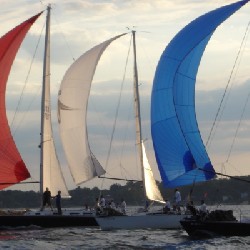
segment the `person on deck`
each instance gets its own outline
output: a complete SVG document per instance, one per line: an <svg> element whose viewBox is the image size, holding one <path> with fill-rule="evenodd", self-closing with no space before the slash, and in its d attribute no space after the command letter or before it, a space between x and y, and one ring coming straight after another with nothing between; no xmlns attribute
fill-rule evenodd
<svg viewBox="0 0 250 250"><path fill-rule="evenodd" d="M99 205L99 200L100 199L96 198L95 206L94 207L96 214L100 214L101 212L100 203Z"/></svg>
<svg viewBox="0 0 250 250"><path fill-rule="evenodd" d="M146 199L145 204L144 212L148 212L149 210L150 203L149 200Z"/></svg>
<svg viewBox="0 0 250 250"><path fill-rule="evenodd" d="M187 204L187 210L191 212L192 215L196 216L197 214L197 209L196 209L192 200L190 200Z"/></svg>
<svg viewBox="0 0 250 250"><path fill-rule="evenodd" d="M58 211L58 215L61 215L62 214L61 207L61 191L58 191L58 193L55 197L56 205Z"/></svg>
<svg viewBox="0 0 250 250"><path fill-rule="evenodd" d="M179 190L178 189L178 188L175 189L174 200L174 205L178 212L182 211L180 210L181 200L181 194Z"/></svg>
<svg viewBox="0 0 250 250"><path fill-rule="evenodd" d="M104 195L101 195L100 200L100 204L99 204L101 208L102 209L106 207L106 201L104 197L102 196Z"/></svg>
<svg viewBox="0 0 250 250"><path fill-rule="evenodd" d="M167 199L164 201L166 202L164 207L163 210L164 213L167 213L171 211L170 201Z"/></svg>
<svg viewBox="0 0 250 250"><path fill-rule="evenodd" d="M207 213L207 208L204 200L201 200L201 204L199 208L199 211L201 215L206 215Z"/></svg>
<svg viewBox="0 0 250 250"><path fill-rule="evenodd" d="M121 210L121 211L125 216L126 212L126 203L124 199L121 200L121 206L120 204Z"/></svg>
<svg viewBox="0 0 250 250"><path fill-rule="evenodd" d="M51 193L48 188L47 186L46 189L44 193L43 194L43 204L41 210L42 212L44 208L47 204L51 209L52 212L53 210L51 203Z"/></svg>

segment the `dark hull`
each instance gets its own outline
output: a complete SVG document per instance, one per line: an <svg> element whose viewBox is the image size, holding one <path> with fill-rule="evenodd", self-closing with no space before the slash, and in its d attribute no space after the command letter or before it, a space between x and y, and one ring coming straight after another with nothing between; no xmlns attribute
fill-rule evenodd
<svg viewBox="0 0 250 250"><path fill-rule="evenodd" d="M95 217L91 216L71 215L8 215L0 216L0 228L17 227L22 227L35 226L47 228L60 227L81 227L98 226L97 221L96 223Z"/></svg>
<svg viewBox="0 0 250 250"><path fill-rule="evenodd" d="M189 236L198 237L205 237L217 235L226 236L250 236L250 223L246 223L235 221L208 221L190 220L186 219L188 220L181 220L180 222L182 226L189 235Z"/></svg>

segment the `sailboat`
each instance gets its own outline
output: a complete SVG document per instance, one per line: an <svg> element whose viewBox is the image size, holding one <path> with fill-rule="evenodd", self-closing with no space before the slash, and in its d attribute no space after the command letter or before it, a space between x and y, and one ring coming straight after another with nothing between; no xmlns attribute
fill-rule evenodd
<svg viewBox="0 0 250 250"><path fill-rule="evenodd" d="M211 37L218 26L238 10L250 1L244 0L214 10L197 18L181 30L170 42L162 54L156 70L152 92L151 111L151 126L154 148L157 161L164 184L169 187L173 187L201 182L217 177L215 172L202 141L195 115L195 88L196 76L202 55ZM250 223L239 222L232 217L226 221L213 220L213 221L195 217L196 218L181 220L181 224L189 235L193 235L199 231L202 235L206 231L223 235L250 235Z"/></svg>
<svg viewBox="0 0 250 250"><path fill-rule="evenodd" d="M103 175L104 171L100 171L100 163L91 151L88 139L87 122L87 112L88 102L92 81L100 58L107 47L114 41L122 37L127 34L121 34L101 43L86 52L80 57L70 66L65 75L61 84L58 97L58 118L60 129L60 135L67 160L70 167L73 178L79 184L83 183L94 173L98 175ZM155 228L180 228L180 220L185 215L175 214L163 214L162 211L155 213L144 212L131 215L126 215L122 216L118 215L107 215L95 216L100 228L104 230L117 229ZM141 128L140 103L139 99L138 80L136 54L135 31L132 31L133 40L134 62L134 100L136 127L137 143L142 172L145 195L148 200L158 202L165 203L161 195L154 178L153 173L148 161L142 137ZM85 178L79 178L77 173L82 170L85 174Z"/></svg>
<svg viewBox="0 0 250 250"><path fill-rule="evenodd" d="M1 48L0 61L1 76L0 80L1 96L0 104L1 108L1 138L0 145L1 153L0 157L1 167L1 189L13 185L29 178L30 174L17 149L9 128L5 107L5 92L8 76L14 59L23 39L31 26L42 13L42 12L27 20L9 32L0 39ZM67 189L56 152L53 138L51 122L50 91L50 14L51 8L49 4L47 8L45 47L43 69L43 82L41 104L41 121L40 162L40 191L41 196L47 187L51 192L52 197L56 195L60 189L62 197L70 197ZM34 225L43 227L98 226L92 213L81 210L65 210L62 215L58 215L57 212L49 210L37 211L29 211L22 215L5 216L1 217L0 225L13 227Z"/></svg>

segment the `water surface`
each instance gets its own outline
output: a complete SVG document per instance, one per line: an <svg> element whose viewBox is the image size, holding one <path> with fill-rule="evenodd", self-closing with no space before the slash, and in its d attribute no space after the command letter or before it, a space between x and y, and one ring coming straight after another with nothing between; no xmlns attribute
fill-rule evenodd
<svg viewBox="0 0 250 250"><path fill-rule="evenodd" d="M4 229L0 230L0 249L15 249L19 250L24 249L34 249L38 250L51 249L99 249L97 250L106 249L160 249L164 250L179 249L223 249L227 250L236 249L250 249L250 237L221 237L199 240L191 239L184 230L128 230L106 231L102 231L98 228L71 228L43 229L34 227L25 228L11 229ZM238 211L242 210L250 216L250 206L238 207Z"/></svg>

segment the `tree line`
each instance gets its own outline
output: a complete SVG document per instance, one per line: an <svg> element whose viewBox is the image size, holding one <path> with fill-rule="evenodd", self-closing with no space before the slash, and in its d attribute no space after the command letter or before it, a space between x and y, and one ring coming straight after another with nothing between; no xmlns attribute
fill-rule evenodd
<svg viewBox="0 0 250 250"><path fill-rule="evenodd" d="M200 200L205 200L208 205L221 204L250 204L250 176L238 177L245 180L248 182L231 179L217 179L202 183L197 183L193 185L178 187L181 193L183 202L185 202L186 198L191 194L192 199L196 204L200 204ZM127 205L134 206L140 206L145 204L144 193L141 182L135 182L129 181L125 185L115 184L111 185L109 189L101 190L99 188L95 187L91 189L78 187L75 189L69 191L71 198L67 199L62 199L62 207L86 207L84 206L94 207L95 201L101 194L108 199L113 199L116 203L120 203L121 199L125 199ZM30 191L8 190L2 190L0 193L0 208L37 208L41 206L41 196L39 192ZM162 183L158 183L159 187L164 199L173 200L174 189L165 188Z"/></svg>

